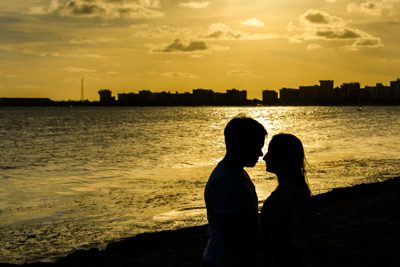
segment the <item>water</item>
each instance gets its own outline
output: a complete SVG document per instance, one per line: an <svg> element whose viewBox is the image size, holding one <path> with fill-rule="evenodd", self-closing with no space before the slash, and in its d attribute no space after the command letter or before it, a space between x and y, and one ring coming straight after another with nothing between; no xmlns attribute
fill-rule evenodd
<svg viewBox="0 0 400 267"><path fill-rule="evenodd" d="M224 107L9 107L0 109L0 263L46 262L53 261L78 249L95 247L104 248L108 243L144 232L150 232L206 224L203 196L204 187L210 173L225 152L223 133L224 126L231 118L240 113L248 114L263 124L269 132L268 142L272 135L281 132L293 133L303 141L309 164L309 182L315 195L332 189L367 182L374 182L400 175L400 116L400 107L365 107L361 113L354 107L248 107L244 108ZM276 186L274 175L265 173L265 166L261 160L255 167L247 170L255 183L260 201L264 200Z"/></svg>

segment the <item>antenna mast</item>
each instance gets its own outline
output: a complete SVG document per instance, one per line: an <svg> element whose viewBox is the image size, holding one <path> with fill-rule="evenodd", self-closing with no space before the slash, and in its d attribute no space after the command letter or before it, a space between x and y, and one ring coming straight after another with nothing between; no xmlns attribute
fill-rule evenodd
<svg viewBox="0 0 400 267"><path fill-rule="evenodd" d="M85 100L84 99L84 92L83 83L83 79L81 79L81 101Z"/></svg>

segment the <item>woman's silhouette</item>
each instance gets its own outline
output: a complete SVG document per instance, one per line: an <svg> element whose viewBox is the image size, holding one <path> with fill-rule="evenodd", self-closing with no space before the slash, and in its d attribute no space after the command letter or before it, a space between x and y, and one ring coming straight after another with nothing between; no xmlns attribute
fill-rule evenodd
<svg viewBox="0 0 400 267"><path fill-rule="evenodd" d="M303 146L300 140L292 134L278 134L273 137L269 144L268 151L264 158L266 165L266 170L277 175L278 181L278 187L267 199L262 208L260 217L262 230L263 260L263 266L309 266L309 256L308 251L310 247L311 239L311 223L308 208L308 204L311 194L310 190L306 181L305 168L306 161Z"/></svg>

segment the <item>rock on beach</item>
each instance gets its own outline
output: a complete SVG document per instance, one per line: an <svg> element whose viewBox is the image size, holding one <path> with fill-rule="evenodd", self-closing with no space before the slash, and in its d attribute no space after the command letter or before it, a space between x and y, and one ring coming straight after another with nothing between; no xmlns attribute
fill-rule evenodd
<svg viewBox="0 0 400 267"><path fill-rule="evenodd" d="M312 266L400 266L400 176L380 183L356 185L352 187L335 189L325 194L317 195L312 198L311 212L314 243L311 253ZM170 231L141 234L125 240L109 244L105 250L101 251L97 249L81 250L67 256L54 263L40 263L19 265L5 264L0 264L0 266L40 266L44 267L69 266L188 266L200 266L203 252L207 242L206 225Z"/></svg>

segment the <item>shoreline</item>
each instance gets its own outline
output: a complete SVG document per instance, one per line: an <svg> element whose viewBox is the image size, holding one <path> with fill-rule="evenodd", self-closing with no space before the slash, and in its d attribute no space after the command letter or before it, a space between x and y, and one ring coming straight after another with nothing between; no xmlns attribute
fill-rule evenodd
<svg viewBox="0 0 400 267"><path fill-rule="evenodd" d="M400 259L400 203L400 177L395 177L381 182L357 185L350 187L333 189L332 191L312 197L311 212L314 234L314 247L311 252L312 266L398 266ZM106 249L101 251L95 248L88 250L79 250L53 263L36 263L19 265L0 263L0 266L44 266L48 267L63 266L200 266L204 249L208 240L206 232L208 225L204 225L176 230L151 233L145 233L120 241L108 244Z"/></svg>

